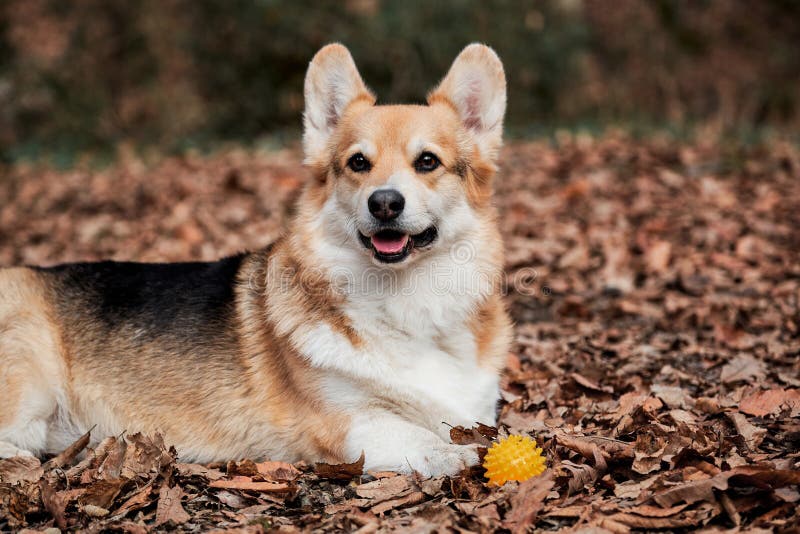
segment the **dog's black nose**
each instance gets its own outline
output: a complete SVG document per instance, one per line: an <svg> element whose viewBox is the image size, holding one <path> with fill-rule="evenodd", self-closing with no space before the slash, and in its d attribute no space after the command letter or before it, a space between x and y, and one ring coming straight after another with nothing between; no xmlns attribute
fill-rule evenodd
<svg viewBox="0 0 800 534"><path fill-rule="evenodd" d="M388 222L398 217L404 209L405 199L399 191L392 189L382 189L376 191L371 194L368 200L368 207L371 214L377 219L383 222Z"/></svg>

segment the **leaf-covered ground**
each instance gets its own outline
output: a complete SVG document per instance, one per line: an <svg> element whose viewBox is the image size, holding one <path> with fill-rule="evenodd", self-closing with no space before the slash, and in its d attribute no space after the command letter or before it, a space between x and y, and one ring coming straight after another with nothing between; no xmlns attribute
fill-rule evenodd
<svg viewBox="0 0 800 534"><path fill-rule="evenodd" d="M25 457L0 461L0 530L59 528L140 532L165 529L319 530L522 531L527 529L625 532L632 529L797 529L800 520L800 155L796 146L778 142L759 147L632 140L618 133L598 139L561 137L558 143L516 143L505 149L496 195L507 246L508 300L518 334L505 373L499 433L531 434L543 446L550 470L528 482L488 488L479 467L458 477L428 480L385 473L357 475L361 466L315 466L243 461L205 466L178 463L172 450L158 438L136 435L107 437L93 450L84 450L85 441L45 462ZM130 155L108 170L58 172L27 165L4 169L0 184L0 265L109 258L154 261L206 259L267 244L281 232L293 197L306 177L297 152L254 153L227 149L211 156L185 155L147 165ZM453 431L454 439L489 443L493 429Z"/></svg>

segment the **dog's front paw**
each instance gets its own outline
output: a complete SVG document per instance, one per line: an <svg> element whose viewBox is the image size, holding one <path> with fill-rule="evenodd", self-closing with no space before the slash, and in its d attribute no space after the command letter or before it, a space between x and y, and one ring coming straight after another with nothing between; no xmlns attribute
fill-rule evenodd
<svg viewBox="0 0 800 534"><path fill-rule="evenodd" d="M11 458L19 456L32 457L35 455L27 450L21 449L10 443L0 441L0 459Z"/></svg>
<svg viewBox="0 0 800 534"><path fill-rule="evenodd" d="M432 477L444 475L454 475L471 466L476 465L479 461L477 446L448 444L443 443L429 448L422 449L406 455L406 464L404 471L416 471L426 477Z"/></svg>

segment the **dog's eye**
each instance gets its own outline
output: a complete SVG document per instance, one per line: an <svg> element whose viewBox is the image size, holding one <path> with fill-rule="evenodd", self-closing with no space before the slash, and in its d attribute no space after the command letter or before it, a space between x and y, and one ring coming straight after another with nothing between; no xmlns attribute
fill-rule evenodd
<svg viewBox="0 0 800 534"><path fill-rule="evenodd" d="M347 165L351 170L358 173L367 172L371 169L371 164L364 155L360 153L356 153L348 159Z"/></svg>
<svg viewBox="0 0 800 534"><path fill-rule="evenodd" d="M438 168L441 164L440 160L433 154L429 152L423 152L417 159L414 163L414 166L417 172L424 173L430 172Z"/></svg>

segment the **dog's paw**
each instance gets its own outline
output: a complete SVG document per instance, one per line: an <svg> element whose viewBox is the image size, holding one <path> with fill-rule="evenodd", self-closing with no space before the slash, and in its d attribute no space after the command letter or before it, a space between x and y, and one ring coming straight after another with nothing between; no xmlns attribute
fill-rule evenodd
<svg viewBox="0 0 800 534"><path fill-rule="evenodd" d="M11 443L5 442L0 441L0 459L17 457L18 456L32 457L35 455L31 452L23 449L20 449Z"/></svg>
<svg viewBox="0 0 800 534"><path fill-rule="evenodd" d="M406 464L403 470L408 472L415 471L426 477L432 477L444 475L454 475L469 467L476 465L479 461L476 445L459 445L442 443L433 447L418 450L406 455Z"/></svg>

